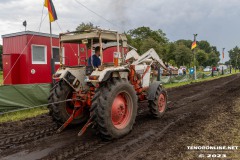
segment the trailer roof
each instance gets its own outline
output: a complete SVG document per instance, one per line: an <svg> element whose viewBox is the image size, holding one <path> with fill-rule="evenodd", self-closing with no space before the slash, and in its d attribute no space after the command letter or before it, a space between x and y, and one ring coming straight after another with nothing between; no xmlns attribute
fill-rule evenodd
<svg viewBox="0 0 240 160"><path fill-rule="evenodd" d="M55 38L59 38L59 36L54 34L51 35L47 33L36 32L32 31L21 31L23 32L19 32L13 33L2 35L2 38L6 38L18 36L25 35L34 35L47 37L51 37L51 36Z"/></svg>
<svg viewBox="0 0 240 160"><path fill-rule="evenodd" d="M100 35L101 35L103 43L105 41L117 41L117 35L119 35L119 41L127 41L126 35L124 34L120 34L116 31L105 30L93 29L92 30L78 31L73 32L65 33L60 34L60 41L62 42L66 42L71 43L78 42L85 39L93 39L95 41L99 41L99 39Z"/></svg>

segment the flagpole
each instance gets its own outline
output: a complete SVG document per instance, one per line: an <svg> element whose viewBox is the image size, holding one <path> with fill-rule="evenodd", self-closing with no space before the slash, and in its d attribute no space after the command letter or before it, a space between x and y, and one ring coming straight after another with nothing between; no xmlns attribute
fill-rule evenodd
<svg viewBox="0 0 240 160"><path fill-rule="evenodd" d="M222 76L224 73L223 68L224 62L223 64L224 58L224 52L225 48L223 48L222 51Z"/></svg>
<svg viewBox="0 0 240 160"><path fill-rule="evenodd" d="M54 6L52 2L52 0L44 0L44 6L48 8L49 19L50 23L49 21L50 27L50 46L51 62L50 60L51 64L51 78L52 76L55 72L55 63L53 57L52 42L52 29L51 22L55 21L56 19L57 21L57 16ZM52 78L52 83L53 85L54 81ZM61 59L61 57L59 58ZM59 61L61 62L61 60Z"/></svg>
<svg viewBox="0 0 240 160"><path fill-rule="evenodd" d="M224 57L224 52L225 48L222 48L222 63L223 65Z"/></svg>
<svg viewBox="0 0 240 160"><path fill-rule="evenodd" d="M196 57L195 53L196 55L195 51L195 47L193 51L194 55L194 80L198 79L197 78L197 74L196 71L197 73L196 68ZM196 40L197 34L193 34L194 36L194 42L196 42Z"/></svg>
<svg viewBox="0 0 240 160"><path fill-rule="evenodd" d="M52 76L55 72L55 65L53 57L52 43L52 30L51 21L50 24L50 47L51 61L50 60L51 64L51 78ZM54 83L54 80L51 81Z"/></svg>
<svg viewBox="0 0 240 160"><path fill-rule="evenodd" d="M53 58L52 51L52 29L51 22L49 23L50 25L50 47L51 51L50 49L51 59Z"/></svg>

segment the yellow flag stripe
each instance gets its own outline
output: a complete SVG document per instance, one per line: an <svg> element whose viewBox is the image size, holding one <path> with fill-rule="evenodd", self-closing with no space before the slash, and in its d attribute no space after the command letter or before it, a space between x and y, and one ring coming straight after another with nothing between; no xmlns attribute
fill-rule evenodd
<svg viewBox="0 0 240 160"><path fill-rule="evenodd" d="M195 40L192 44L191 49L193 49L197 47L196 41Z"/></svg>

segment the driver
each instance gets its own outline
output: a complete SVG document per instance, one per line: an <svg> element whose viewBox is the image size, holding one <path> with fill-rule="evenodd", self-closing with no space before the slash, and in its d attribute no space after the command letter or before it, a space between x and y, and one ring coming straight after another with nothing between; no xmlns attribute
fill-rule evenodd
<svg viewBox="0 0 240 160"><path fill-rule="evenodd" d="M100 57L100 47L99 46L95 48L95 54L89 57L88 62L88 66L92 66L97 68L99 68L97 67L101 65L101 61L99 57Z"/></svg>

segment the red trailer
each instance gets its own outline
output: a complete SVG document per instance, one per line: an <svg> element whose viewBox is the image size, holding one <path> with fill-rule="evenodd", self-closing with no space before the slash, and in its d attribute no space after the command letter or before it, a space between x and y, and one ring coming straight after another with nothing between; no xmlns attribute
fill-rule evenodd
<svg viewBox="0 0 240 160"><path fill-rule="evenodd" d="M10 34L2 35L3 41L3 76L5 85L14 84L21 84L44 83L49 83L52 81L51 76L51 57L53 56L55 63L55 69L59 68L59 35L52 35L52 54L51 56L50 43L50 34L30 31L25 31L23 32L14 33ZM80 65L86 63L82 60L86 59L86 51L90 57L91 50L87 50L86 45L68 44L64 44L63 55L63 63L70 66ZM113 62L113 52L117 50L116 47L108 47L104 52L106 55L103 61L106 62Z"/></svg>
<svg viewBox="0 0 240 160"><path fill-rule="evenodd" d="M42 83L51 83L51 65L50 38L50 34L28 31L24 31L26 32L21 32L4 35L2 36L3 40L3 72L4 84L21 84ZM59 61L57 56L59 49L59 40L57 35L52 35L52 42L53 56L56 62L56 67L58 66L57 61ZM70 46L66 46L63 51L68 50L68 55L72 60L70 65L74 65L78 63L74 55L73 51L77 52L77 46Z"/></svg>

